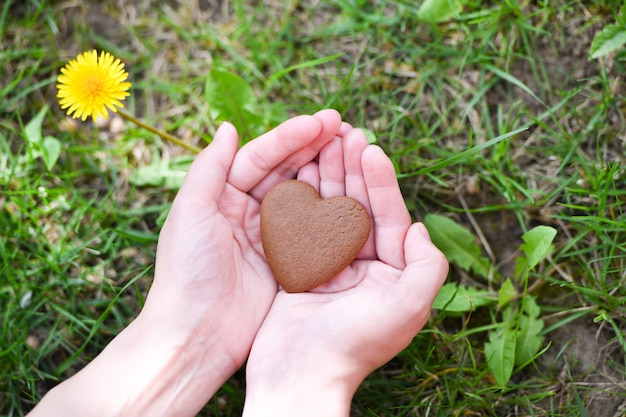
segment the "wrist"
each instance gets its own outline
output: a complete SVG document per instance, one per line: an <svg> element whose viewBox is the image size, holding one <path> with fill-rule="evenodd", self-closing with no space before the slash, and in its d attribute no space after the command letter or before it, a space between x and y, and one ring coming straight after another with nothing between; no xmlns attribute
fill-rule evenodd
<svg viewBox="0 0 626 417"><path fill-rule="evenodd" d="M186 335L162 325L152 317L143 312L102 351L97 357L78 373L50 391L33 411L32 416L58 415L73 416L89 415L116 416L128 415L139 416L177 415L194 416L234 371L232 362L219 353L218 341Z"/></svg>
<svg viewBox="0 0 626 417"><path fill-rule="evenodd" d="M303 377L296 382L275 384L268 381L267 385L261 385L247 388L243 413L242 417L269 417L294 416L305 417L309 416L346 417L350 416L350 406L354 391L340 381L327 380L313 382Z"/></svg>
<svg viewBox="0 0 626 417"><path fill-rule="evenodd" d="M362 380L359 376L345 371L340 364L327 360L318 366L312 366L311 362L298 363L294 365L284 362L274 366L265 359L259 367L257 363L248 364L246 379L246 396L243 413L243 417L256 417L269 416L276 417L296 415L300 417L314 416L339 417L346 417L350 415L350 407L353 396Z"/></svg>
<svg viewBox="0 0 626 417"><path fill-rule="evenodd" d="M117 353L122 353L129 349L133 349L132 360L133 377L123 383L119 390L119 397L124 399L120 404L117 415L152 416L166 415L195 416L225 381L236 371L237 367L230 359L217 340L209 334L191 334L168 327L150 317L139 316L136 328L129 327L129 337L116 347ZM134 349L132 345L145 338L140 342L140 347ZM111 366L107 362L103 366Z"/></svg>

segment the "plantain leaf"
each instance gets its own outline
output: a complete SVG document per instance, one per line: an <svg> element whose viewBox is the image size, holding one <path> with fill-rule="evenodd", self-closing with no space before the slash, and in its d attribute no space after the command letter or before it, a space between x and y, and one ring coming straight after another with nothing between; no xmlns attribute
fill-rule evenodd
<svg viewBox="0 0 626 417"><path fill-rule="evenodd" d="M184 155L170 160L164 160L156 159L149 165L139 167L129 175L129 180L133 185L142 186L163 186L167 188L176 190L180 188L193 159L194 158Z"/></svg>
<svg viewBox="0 0 626 417"><path fill-rule="evenodd" d="M592 41L589 55L589 59L596 59L620 48L626 43L626 27L619 25L610 24L605 26L602 30L595 35Z"/></svg>
<svg viewBox="0 0 626 417"><path fill-rule="evenodd" d="M616 18L617 23L618 23L624 27L626 27L626 3L624 3L620 9Z"/></svg>
<svg viewBox="0 0 626 417"><path fill-rule="evenodd" d="M517 295L517 291L508 277L503 283L498 293L498 307L500 308L504 306L512 299Z"/></svg>
<svg viewBox="0 0 626 417"><path fill-rule="evenodd" d="M425 0L420 6L417 12L417 18L420 20L431 23L441 23L450 20L458 14L461 10L462 5L460 0Z"/></svg>
<svg viewBox="0 0 626 417"><path fill-rule="evenodd" d="M454 283L448 283L443 286L435 299L431 308L447 311L445 312L467 312L472 311L479 307L496 303L497 300L494 294L488 291L474 288L470 288Z"/></svg>
<svg viewBox="0 0 626 417"><path fill-rule="evenodd" d="M47 136L43 137L42 132L42 125L48 106L41 107L41 109L35 117L34 117L24 126L23 135L28 144L33 158L42 158L48 171L51 170L59 158L62 146L59 140L52 136Z"/></svg>
<svg viewBox="0 0 626 417"><path fill-rule="evenodd" d="M31 145L38 147L40 146L42 137L42 125L43 119L49 107L43 106L36 116L31 119L28 124L24 128L24 136L27 142Z"/></svg>
<svg viewBox="0 0 626 417"><path fill-rule="evenodd" d="M520 248L526 256L522 258L517 258L516 271L516 276L520 276L526 272L531 270L553 250L552 242L557 233L555 228L547 226L538 226L526 232L522 237L525 243L521 244Z"/></svg>
<svg viewBox="0 0 626 417"><path fill-rule="evenodd" d="M539 306L536 302L535 297L527 295L524 300L524 310L518 325L518 329L516 355L516 365L521 365L531 360L532 358L540 349L544 339L541 333L545 324L543 320L539 318L541 310Z"/></svg>
<svg viewBox="0 0 626 417"><path fill-rule="evenodd" d="M222 118L229 119L236 115L243 110L253 111L256 101L252 87L242 78L238 75L222 70L213 68L210 72L205 85L205 95L210 107L210 112L214 118Z"/></svg>
<svg viewBox="0 0 626 417"><path fill-rule="evenodd" d="M513 372L515 362L516 344L517 340L515 331L508 326L505 322L501 329L489 332L489 341L485 343L484 350L486 361L496 381L501 387L505 387Z"/></svg>
<svg viewBox="0 0 626 417"><path fill-rule="evenodd" d="M481 256L481 250L474 242L474 236L466 229L449 218L439 215L429 214L424 219L424 223L428 230L433 242L445 255L449 262L455 262L460 267L465 270L474 272L484 277L488 276L490 268L489 261L487 258Z"/></svg>
<svg viewBox="0 0 626 417"><path fill-rule="evenodd" d="M41 142L40 148L44 162L49 172L55 164L58 159L60 155L61 149L61 142L54 137L50 136L45 136Z"/></svg>
<svg viewBox="0 0 626 417"><path fill-rule="evenodd" d="M242 136L244 140L248 140L260 134L263 126L263 118L257 110L257 100L251 85L238 75L224 70L213 68L209 74L205 86L205 98L209 105L209 110L212 117L219 121L231 121Z"/></svg>

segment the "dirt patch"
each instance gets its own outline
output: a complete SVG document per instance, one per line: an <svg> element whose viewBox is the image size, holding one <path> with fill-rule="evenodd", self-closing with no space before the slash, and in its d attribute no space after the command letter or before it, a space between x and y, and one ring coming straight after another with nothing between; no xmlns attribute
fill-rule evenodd
<svg viewBox="0 0 626 417"><path fill-rule="evenodd" d="M612 336L610 332L604 331L592 322L591 318L584 318L572 322L560 327L549 334L547 338L551 343L550 349L537 360L536 366L537 370L547 370L556 381L551 388L559 399L559 403L563 403L568 396L573 403L572 398L577 395L585 399L588 416L623 416L626 409L626 384L623 373L619 369L623 369L624 353L616 340L609 340Z"/></svg>

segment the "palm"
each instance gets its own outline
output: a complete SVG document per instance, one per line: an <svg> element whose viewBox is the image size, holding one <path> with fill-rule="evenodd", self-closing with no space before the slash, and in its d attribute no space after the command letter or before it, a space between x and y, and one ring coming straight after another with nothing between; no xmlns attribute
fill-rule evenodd
<svg viewBox="0 0 626 417"><path fill-rule="evenodd" d="M277 295L267 319L255 343L255 350L265 345L273 349L272 340L284 340L291 341L290 349L299 343L307 344L314 340L319 344L321 349L334 352L345 357L354 357L357 353L354 348L366 346L370 349L382 343L387 345L406 341L392 340L381 336L378 331L371 332L372 327L378 326L393 307L391 299L386 302L385 295L390 285L398 281L401 271L377 261L356 261L352 266L345 270L323 289L328 291L332 287L338 288L350 283L346 289L335 292L315 292L290 294L281 290ZM398 334L397 329L384 328L392 334ZM356 347L350 341L357 337L360 341Z"/></svg>
<svg viewBox="0 0 626 417"><path fill-rule="evenodd" d="M190 307L190 300L197 300L199 309L203 311L203 315L196 316L210 323L211 331L220 335L224 343L229 346L230 354L241 359L246 356L255 334L267 312L276 293L277 286L259 250L260 240L258 226L254 226L254 218L259 216L260 204L248 194L226 185L216 211L206 208L196 217L188 217L190 224L180 228L190 230L198 229L206 232L193 235L195 239L188 239L178 249L178 270L185 273L187 277L192 277L193 284L186 287L190 294L186 299L186 308ZM205 327L201 321L196 326ZM185 268L186 264L192 268ZM214 319L219 315L219 320Z"/></svg>
<svg viewBox="0 0 626 417"><path fill-rule="evenodd" d="M249 365L255 367L255 362L274 357L286 357L287 351L305 353L300 360L309 361L327 352L341 359L350 359L359 363L364 377L371 371L389 360L407 345L424 324L428 316L431 300L426 292L422 297L414 298L407 294L399 283L402 279L402 271L378 261L359 260L326 285L317 289L325 292L315 292L291 294L282 290L278 293L255 341ZM409 300L412 305L406 305Z"/></svg>

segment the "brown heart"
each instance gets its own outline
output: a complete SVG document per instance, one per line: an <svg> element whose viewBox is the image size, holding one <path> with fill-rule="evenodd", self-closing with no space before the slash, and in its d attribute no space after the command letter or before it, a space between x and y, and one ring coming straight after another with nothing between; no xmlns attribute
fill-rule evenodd
<svg viewBox="0 0 626 417"><path fill-rule="evenodd" d="M322 284L334 277L353 261L368 239L370 228L369 216L363 206L354 199L344 196L322 199L314 188L308 184L297 180L290 180L278 184L266 193L261 205L260 222L262 243L267 261L278 283L289 293L305 292Z"/></svg>

